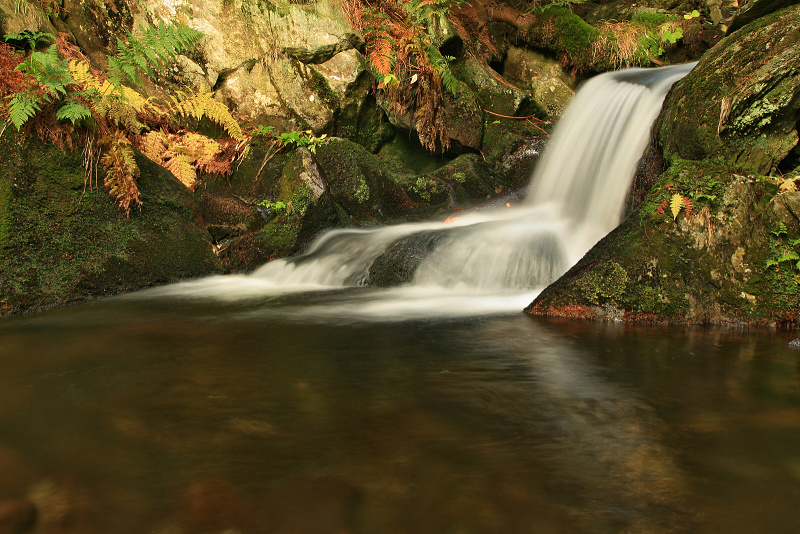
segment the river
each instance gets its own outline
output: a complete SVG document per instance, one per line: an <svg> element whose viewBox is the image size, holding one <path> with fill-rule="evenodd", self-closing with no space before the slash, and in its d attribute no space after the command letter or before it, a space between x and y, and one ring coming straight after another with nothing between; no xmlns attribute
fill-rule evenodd
<svg viewBox="0 0 800 534"><path fill-rule="evenodd" d="M796 532L800 521L800 351L789 349L790 333L717 329L677 329L583 322L544 322L517 312L437 319L337 321L298 313L306 305L315 312L320 302L362 301L367 289L230 302L141 296L114 298L0 322L0 500L26 498L39 508L39 532L100 533L437 533Z"/></svg>

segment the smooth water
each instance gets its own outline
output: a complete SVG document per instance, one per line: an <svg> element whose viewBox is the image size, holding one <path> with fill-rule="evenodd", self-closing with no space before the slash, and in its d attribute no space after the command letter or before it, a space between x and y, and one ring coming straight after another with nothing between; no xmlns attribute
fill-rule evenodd
<svg viewBox="0 0 800 534"><path fill-rule="evenodd" d="M190 299L113 299L0 321L0 527L5 500L27 498L39 508L38 533L376 533L780 533L798 532L800 517L800 352L787 348L788 333L649 328L582 322L547 323L518 314L385 322L331 322L296 310L332 302L355 304L370 295L358 290L224 303Z"/></svg>

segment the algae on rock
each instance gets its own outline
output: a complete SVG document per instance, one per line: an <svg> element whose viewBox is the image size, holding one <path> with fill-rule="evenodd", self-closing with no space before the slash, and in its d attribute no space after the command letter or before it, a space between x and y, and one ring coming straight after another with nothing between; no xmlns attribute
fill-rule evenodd
<svg viewBox="0 0 800 534"><path fill-rule="evenodd" d="M210 274L221 268L218 259L212 250L209 236L196 216L196 208L190 192L163 168L140 156L136 160L141 169L139 184L145 203L133 218L125 218L119 213L111 198L92 183L87 183L81 154L63 154L52 146L30 139L21 144L7 132L0 140L0 245L0 315L48 306Z"/></svg>

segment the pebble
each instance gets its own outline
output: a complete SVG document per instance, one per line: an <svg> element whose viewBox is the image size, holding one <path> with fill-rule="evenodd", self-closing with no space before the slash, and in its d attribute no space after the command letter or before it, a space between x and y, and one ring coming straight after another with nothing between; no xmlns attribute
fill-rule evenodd
<svg viewBox="0 0 800 534"><path fill-rule="evenodd" d="M30 501L23 499L0 501L0 534L22 534L31 530L36 522L37 512L35 505Z"/></svg>

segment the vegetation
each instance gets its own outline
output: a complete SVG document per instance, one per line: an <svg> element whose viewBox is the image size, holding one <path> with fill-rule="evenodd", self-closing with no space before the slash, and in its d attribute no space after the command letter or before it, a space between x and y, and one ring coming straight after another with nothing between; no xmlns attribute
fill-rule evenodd
<svg viewBox="0 0 800 534"><path fill-rule="evenodd" d="M447 63L454 58L443 56L432 42L426 27L439 21L451 9L462 3L458 0L392 0L385 2L377 2L370 0L345 0L342 4L350 23L364 35L368 60L376 80L376 90L391 114L413 116L412 123L423 146L431 151L448 149L450 142L445 122L443 101L445 91L455 94L458 84Z"/></svg>
<svg viewBox="0 0 800 534"><path fill-rule="evenodd" d="M230 174L232 162L242 150L246 140L241 128L225 106L206 93L198 94L179 92L168 102L157 102L125 84L142 85L141 75L153 76L164 68L176 55L187 50L198 42L203 34L185 26L161 24L153 27L139 26L139 38L131 35L117 41L118 54L108 59L109 69L104 73L92 66L82 52L62 34L43 53L34 48L42 41L50 40L51 35L36 33L6 36L8 42L25 42L19 50L8 44L0 45L0 73L4 82L0 86L0 116L22 136L34 133L61 148L83 147L88 182L97 181L98 167L104 171L103 185L126 215L141 202L136 180L140 172L134 158L134 149L138 149L151 159L169 170L188 187L194 187L198 172ZM204 121L222 126L228 138L216 140L195 131Z"/></svg>

